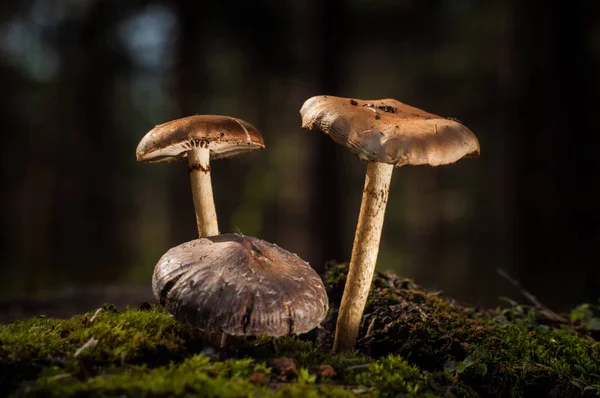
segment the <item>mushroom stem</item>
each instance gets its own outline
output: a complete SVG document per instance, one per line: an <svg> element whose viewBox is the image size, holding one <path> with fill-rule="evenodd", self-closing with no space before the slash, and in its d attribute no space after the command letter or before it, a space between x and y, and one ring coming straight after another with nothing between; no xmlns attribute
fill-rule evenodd
<svg viewBox="0 0 600 398"><path fill-rule="evenodd" d="M206 144L202 144L187 152L192 191L195 210L198 231L200 238L219 235L217 216L214 202L210 172L210 151Z"/></svg>
<svg viewBox="0 0 600 398"><path fill-rule="evenodd" d="M360 323L370 288L376 264L392 173L394 165L385 163L369 162L367 166L367 170L360 211L348 274L338 316L333 351L338 352L350 350L354 348L359 332Z"/></svg>

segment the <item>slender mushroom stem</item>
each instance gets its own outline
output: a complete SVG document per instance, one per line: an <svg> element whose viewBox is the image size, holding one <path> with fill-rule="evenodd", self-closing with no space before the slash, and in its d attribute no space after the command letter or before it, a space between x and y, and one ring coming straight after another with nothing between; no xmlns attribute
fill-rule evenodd
<svg viewBox="0 0 600 398"><path fill-rule="evenodd" d="M388 197L391 178L394 165L385 163L369 162L367 166L367 171L361 206L347 279L338 314L333 351L338 352L350 350L354 348L358 336L361 318L365 307L376 264Z"/></svg>
<svg viewBox="0 0 600 398"><path fill-rule="evenodd" d="M210 172L210 151L206 144L201 145L187 152L194 205L199 236L202 237L214 236L219 234L217 216L214 202Z"/></svg>

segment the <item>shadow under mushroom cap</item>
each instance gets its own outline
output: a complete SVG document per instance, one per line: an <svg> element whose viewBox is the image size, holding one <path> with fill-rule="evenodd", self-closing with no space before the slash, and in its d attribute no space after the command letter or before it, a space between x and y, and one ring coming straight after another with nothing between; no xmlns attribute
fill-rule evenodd
<svg viewBox="0 0 600 398"><path fill-rule="evenodd" d="M153 277L153 291L156 298L178 320L189 323L207 332L220 332L232 335L279 336L309 332L327 316L328 301L324 285L318 274L301 258L271 243L252 237L235 234L225 234L217 236L198 239L176 246L165 253L156 265Z"/></svg>
<svg viewBox="0 0 600 398"><path fill-rule="evenodd" d="M457 121L432 114L393 99L369 100L362 100L329 96L314 96L305 102L300 111L302 118L302 127L311 130L319 130L331 137L334 142L344 146L363 160L393 164L397 166L410 165L427 165L436 166L455 162L463 157L478 157L480 150L479 143L475 135L466 127Z"/></svg>

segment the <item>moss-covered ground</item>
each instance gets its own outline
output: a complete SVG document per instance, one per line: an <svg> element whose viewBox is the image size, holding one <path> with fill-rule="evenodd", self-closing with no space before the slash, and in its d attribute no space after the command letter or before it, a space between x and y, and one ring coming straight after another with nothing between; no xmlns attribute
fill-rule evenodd
<svg viewBox="0 0 600 398"><path fill-rule="evenodd" d="M216 352L209 347L203 334L176 321L160 308L146 304L139 309L120 312L108 304L102 310L64 319L35 318L0 326L0 396L170 396L260 397L365 396L449 397L490 396L563 397L600 396L600 324L596 305L582 305L566 316L567 320L559 321L532 307L509 302L505 309L483 310L461 305L389 274L376 274L369 299L356 352L340 355L330 354L335 313L318 329L306 335L279 339L247 339L224 351ZM325 278L332 303L340 302L346 268L340 265L331 268Z"/></svg>

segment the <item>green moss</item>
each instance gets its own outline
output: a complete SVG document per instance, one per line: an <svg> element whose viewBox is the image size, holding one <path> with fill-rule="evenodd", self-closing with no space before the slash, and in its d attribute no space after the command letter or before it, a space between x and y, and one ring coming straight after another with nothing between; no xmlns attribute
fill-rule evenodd
<svg viewBox="0 0 600 398"><path fill-rule="evenodd" d="M164 365L174 360L181 360L191 353L199 352L203 344L203 335L189 327L176 321L163 310L155 307L145 311L128 311L124 313L118 313L108 305L94 317L95 313L88 313L64 320L60 319L49 319L41 317L0 326L0 385L10 389L22 381L35 377L42 371L51 366L73 367L76 360L85 360L99 366L110 366L115 364L150 363L154 366ZM73 355L93 338L96 343L81 351L76 359Z"/></svg>
<svg viewBox="0 0 600 398"><path fill-rule="evenodd" d="M68 373L56 372L47 374L20 390L16 396L33 396L40 395L61 396L77 394L86 394L96 396L113 396L126 393L135 396L184 396L202 393L203 396L233 397L248 396L275 396L279 397L308 396L320 396L343 397L360 393L366 396L396 396L400 394L407 396L437 396L418 370L397 357L390 357L363 367L349 370L344 377L334 382L316 382L318 378L306 376L310 373L305 368L301 368L296 379L286 383L277 382L270 374L271 370L265 363L256 363L248 359L216 362L201 354L192 356L180 363L152 369L142 366L112 367L104 370L102 376L84 378ZM263 373L269 382L265 385L255 384L249 381L254 373Z"/></svg>
<svg viewBox="0 0 600 398"><path fill-rule="evenodd" d="M509 308L490 311L477 311L421 289L412 282L387 274L377 273L364 316L356 352L336 356L330 352L335 320L335 307L322 328L299 337L246 339L240 346L215 355L207 346L203 334L177 322L160 308L119 312L108 306L97 314L92 312L64 320L40 318L0 326L0 396L58 396L73 395L96 396L179 396L194 395L232 397L247 396L309 397L314 396L412 396L416 397L453 396L550 396L559 397L600 395L600 351L593 319L597 319L590 306L578 307L571 323L561 324L551 321L542 312L512 302ZM346 266L333 266L324 277L332 303L339 302L345 281ZM297 371L292 375L280 375L270 360L282 357L293 358ZM316 365L330 365L336 375L321 374L314 370Z"/></svg>
<svg viewBox="0 0 600 398"><path fill-rule="evenodd" d="M197 347L201 342L202 334L174 320L168 313L157 307L144 311L129 311L120 314L114 310L102 310L98 314L90 313L64 320L58 319L48 319L41 317L0 326L0 337L2 358L10 360L29 360L33 358L71 355L93 336L99 342L85 354L92 359L112 361L117 360L154 360L162 358L168 360L185 354L191 345ZM169 355L165 358L157 351L163 351ZM149 359L148 356L157 356Z"/></svg>
<svg viewBox="0 0 600 398"><path fill-rule="evenodd" d="M153 369L138 367L112 368L102 376L81 380L69 375L65 377L61 375L42 378L23 392L29 394L50 393L55 396L60 396L84 393L96 396L100 395L113 396L125 393L136 396L187 396L200 393L204 396L232 397L247 396L303 396L305 391L330 393L331 396L343 396L346 390L333 388L329 389L306 385L296 385L290 384L279 387L273 387L254 384L247 380L252 374L257 372L268 374L269 369L263 364L256 365L250 360L215 362L202 355L195 355L180 363Z"/></svg>
<svg viewBox="0 0 600 398"><path fill-rule="evenodd" d="M479 312L418 288L412 282L400 279L390 274L377 274L373 286L365 313L361 336L365 334L372 323L372 334L359 341L359 349L375 357L392 353L406 358L420 369L433 373L442 372L453 362L461 365L459 371L445 372L459 382L470 387L481 395L504 396L519 396L537 394L541 396L571 396L600 394L600 345L594 338L594 330L578 328L571 324L553 323L540 312L532 308L514 303L509 309Z"/></svg>

